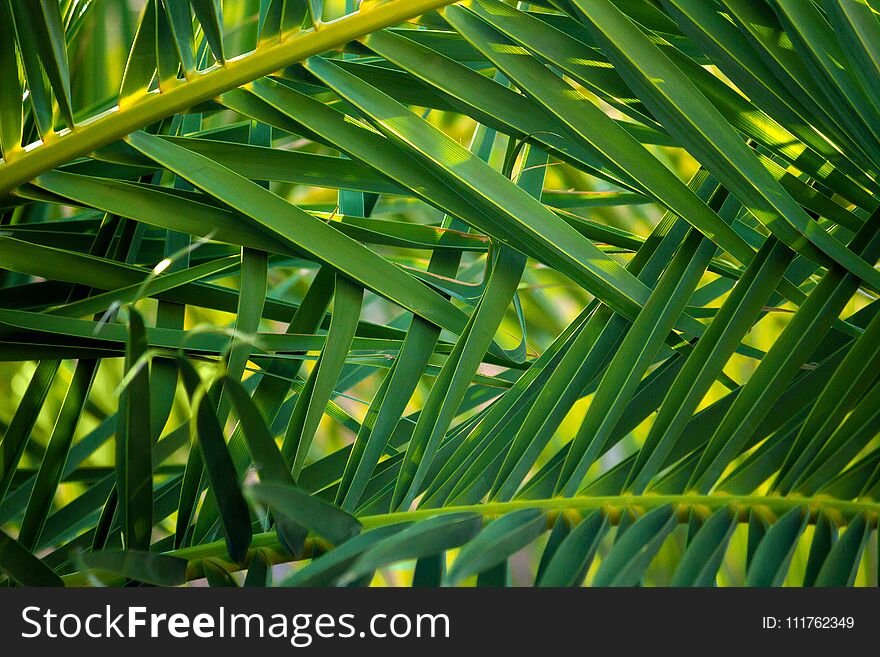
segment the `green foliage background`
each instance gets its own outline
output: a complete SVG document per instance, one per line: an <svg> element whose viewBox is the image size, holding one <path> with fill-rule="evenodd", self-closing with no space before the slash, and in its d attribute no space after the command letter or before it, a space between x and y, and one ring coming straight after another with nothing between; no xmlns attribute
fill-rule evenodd
<svg viewBox="0 0 880 657"><path fill-rule="evenodd" d="M396 0L366 2L302 0L0 0L0 568L10 585L180 584L196 580L213 585L755 585L876 585L880 465L880 305L880 212L880 6L873 0L543 0L535 2Z"/></svg>

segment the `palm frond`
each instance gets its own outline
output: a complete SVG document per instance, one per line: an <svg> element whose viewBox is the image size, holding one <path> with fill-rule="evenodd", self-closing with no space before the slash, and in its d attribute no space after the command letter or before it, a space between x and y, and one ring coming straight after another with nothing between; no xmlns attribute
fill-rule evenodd
<svg viewBox="0 0 880 657"><path fill-rule="evenodd" d="M180 584L204 577L210 586L497 585L846 586L876 584L880 481L880 275L875 266L880 255L880 15L860 0L392 0L362 3L300 0L146 1L134 12L127 1L0 0L0 368L0 572L17 585Z"/></svg>

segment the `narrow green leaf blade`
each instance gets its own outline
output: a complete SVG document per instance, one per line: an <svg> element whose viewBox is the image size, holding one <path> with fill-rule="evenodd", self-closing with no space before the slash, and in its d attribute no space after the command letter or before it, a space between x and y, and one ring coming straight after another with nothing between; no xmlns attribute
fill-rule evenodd
<svg viewBox="0 0 880 657"><path fill-rule="evenodd" d="M523 509L506 515L490 523L471 541L464 546L456 558L448 574L447 580L450 585L455 585L465 578L485 572L506 561L512 554L530 544L546 529L546 518L539 509Z"/></svg>
<svg viewBox="0 0 880 657"><path fill-rule="evenodd" d="M537 583L540 587L568 587L579 586L583 583L601 541L607 532L609 525L608 517L601 511L595 511L586 517L562 540Z"/></svg>
<svg viewBox="0 0 880 657"><path fill-rule="evenodd" d="M294 486L269 483L263 483L249 487L248 492L250 498L269 507L275 514L282 515L309 529L334 544L341 544L360 533L363 526L356 518Z"/></svg>

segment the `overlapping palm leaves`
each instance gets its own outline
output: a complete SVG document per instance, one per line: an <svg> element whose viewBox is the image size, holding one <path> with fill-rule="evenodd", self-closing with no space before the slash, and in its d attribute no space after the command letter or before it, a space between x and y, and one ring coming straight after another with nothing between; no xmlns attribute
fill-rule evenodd
<svg viewBox="0 0 880 657"><path fill-rule="evenodd" d="M266 585L276 562L300 562L281 585L366 585L393 563L414 562L413 585L509 584L511 559L538 545L536 564L516 581L546 586L651 584L848 585L875 581L880 462L878 434L880 191L880 6L865 0L549 0L538 2L391 0L341 8L306 0L147 1L133 24L124 3L0 0L0 206L0 354L28 380L13 396L0 447L0 568L18 585L143 582L170 585L205 576L212 585ZM529 291L548 271L578 305L571 322L536 339L527 329L560 322L559 296ZM613 206L661 209L648 234L595 213ZM120 84L97 71L119 65L99 24L115 17L113 32L131 37ZM339 192L330 206L301 201L296 191L316 187ZM685 181L667 157L683 153L695 166ZM350 436L343 446L325 438L329 421ZM366 391L365 411L353 412L348 401ZM548 180L576 180L572 189L553 189ZM113 390L109 412L97 399Z"/></svg>

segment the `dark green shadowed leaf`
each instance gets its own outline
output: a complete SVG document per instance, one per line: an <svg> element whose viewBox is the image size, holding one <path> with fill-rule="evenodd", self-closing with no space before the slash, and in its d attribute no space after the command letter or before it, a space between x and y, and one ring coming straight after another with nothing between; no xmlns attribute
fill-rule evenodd
<svg viewBox="0 0 880 657"><path fill-rule="evenodd" d="M245 500L215 411L216 401L211 390L205 391L198 375L187 361L178 359L182 376L189 395L198 399L195 420L192 424L202 462L219 509L229 555L235 562L242 562L245 558L252 539L252 532L249 508Z"/></svg>
<svg viewBox="0 0 880 657"><path fill-rule="evenodd" d="M264 16L260 15L263 20L260 32L260 42L268 42L280 38L282 33L298 29L302 26L303 20L308 12L308 0L270 0Z"/></svg>
<svg viewBox="0 0 880 657"><path fill-rule="evenodd" d="M374 546L381 543L397 534L410 525L406 523L396 523L376 528L358 535L339 545L334 549L314 559L307 565L300 570L280 582L280 586L302 587L317 586L332 586L337 584L341 578L345 577L351 567L360 557L364 553Z"/></svg>
<svg viewBox="0 0 880 657"><path fill-rule="evenodd" d="M204 572L209 586L212 587L237 588L238 584L229 571L223 566L222 562L212 559L206 559L203 563Z"/></svg>
<svg viewBox="0 0 880 657"><path fill-rule="evenodd" d="M17 583L23 586L63 586L62 580L47 566L29 551L3 531L0 531L0 569Z"/></svg>
<svg viewBox="0 0 880 657"><path fill-rule="evenodd" d="M243 586L247 588L251 588L255 587L259 588L272 586L273 580L272 568L273 564L267 551L262 549L257 549L254 554L249 564L246 577Z"/></svg>
<svg viewBox="0 0 880 657"><path fill-rule="evenodd" d="M352 581L381 567L401 561L421 558L442 553L449 549L463 545L477 535L482 525L482 520L479 515L471 513L449 513L420 522L382 541L365 552L357 561L346 576L347 581Z"/></svg>
<svg viewBox="0 0 880 657"><path fill-rule="evenodd" d="M539 586L541 581L544 577L548 566L555 556L558 548L561 543L571 532L571 521L563 514L559 514L556 519L542 551L535 577L536 586Z"/></svg>
<svg viewBox="0 0 880 657"><path fill-rule="evenodd" d="M116 458L120 497L120 507L124 521L125 546L130 549L145 550L149 549L153 520L153 485L151 451L153 444L149 398L149 367L146 359L147 341L144 323L141 314L133 308L129 308L129 334L126 349L126 373L129 381L122 393L120 402L122 423L117 434Z"/></svg>
<svg viewBox="0 0 880 657"><path fill-rule="evenodd" d="M173 36L177 54L185 72L190 73L195 67L193 48L193 28L190 8L186 2L176 2L172 0L161 0L170 30Z"/></svg>
<svg viewBox="0 0 880 657"><path fill-rule="evenodd" d="M0 152L5 160L9 161L22 146L22 89L19 81L18 62L14 23L9 2L1 2L0 7L0 79L4 80L0 93Z"/></svg>
<svg viewBox="0 0 880 657"><path fill-rule="evenodd" d="M780 586L784 580L799 537L805 528L808 515L803 508L796 507L792 509L769 528L759 544L749 565L746 582L747 586L765 587L770 586Z"/></svg>
<svg viewBox="0 0 880 657"><path fill-rule="evenodd" d="M838 540L830 550L816 578L814 585L818 587L837 587L852 586L855 580L864 549L870 534L867 519L864 514L859 514L849 524Z"/></svg>
<svg viewBox="0 0 880 657"><path fill-rule="evenodd" d="M446 576L446 556L444 552L440 554L428 556L418 559L414 568L412 586L414 588L435 588L441 586Z"/></svg>
<svg viewBox="0 0 880 657"><path fill-rule="evenodd" d="M43 527L49 514L50 508L65 467L78 423L83 412L96 373L98 362L93 360L81 360L77 365L38 472L19 532L18 541L32 550L38 544Z"/></svg>
<svg viewBox="0 0 880 657"><path fill-rule="evenodd" d="M362 524L352 516L292 485L282 485L271 483L263 483L248 488L248 495L254 501L267 506L277 515L282 515L305 527L334 544L341 544L361 532Z"/></svg>
<svg viewBox="0 0 880 657"><path fill-rule="evenodd" d="M815 586L816 579L829 553L837 539L838 530L832 519L826 513L821 513L816 521L813 532L807 566L803 582L803 587Z"/></svg>
<svg viewBox="0 0 880 657"><path fill-rule="evenodd" d="M60 364L57 360L42 360L36 368L0 443L0 499L5 498L13 479L18 464L25 450L27 443Z"/></svg>
<svg viewBox="0 0 880 657"><path fill-rule="evenodd" d="M607 516L602 511L596 511L584 518L559 544L536 585L544 587L579 586L583 583L600 543L608 529L609 524Z"/></svg>
<svg viewBox="0 0 880 657"><path fill-rule="evenodd" d="M715 585L716 576L729 541L737 525L736 511L730 507L720 509L704 522L688 545L671 581L672 586L706 587Z"/></svg>
<svg viewBox="0 0 880 657"><path fill-rule="evenodd" d="M476 586L482 588L497 588L510 586L511 581L510 576L510 567L508 561L504 560L495 566L480 573L476 579Z"/></svg>
<svg viewBox="0 0 880 657"><path fill-rule="evenodd" d="M190 0L190 3L199 22L213 54L217 61L222 64L225 60L223 42L223 33L221 3L219 0Z"/></svg>
<svg viewBox="0 0 880 657"><path fill-rule="evenodd" d="M450 585L456 584L467 577L485 572L506 561L512 554L528 545L546 530L546 518L539 510L527 509L509 514L493 521L460 551L448 573L447 580Z"/></svg>
<svg viewBox="0 0 880 657"><path fill-rule="evenodd" d="M125 551L94 552L82 555L82 559L86 566L93 570L118 576L157 586L177 586L183 584L186 578L187 560L178 557L129 549Z"/></svg>
<svg viewBox="0 0 880 657"><path fill-rule="evenodd" d="M653 510L638 520L616 541L612 549L602 562L592 582L592 586L635 586L640 580L645 570L662 545L666 538L677 526L676 512L674 508L667 506Z"/></svg>
<svg viewBox="0 0 880 657"><path fill-rule="evenodd" d="M55 0L12 0L16 18L16 26L19 31L19 46L25 50L29 50L33 47L39 57L40 63L50 82L57 102L68 127L73 128L75 123L71 101L70 76L68 68L68 58L62 18L59 3Z"/></svg>
<svg viewBox="0 0 880 657"><path fill-rule="evenodd" d="M224 390L229 396L238 416L253 461L262 482L293 486L295 482L269 429L266 425L255 404L239 382L226 376L223 380ZM288 515L282 514L274 520L280 538L287 549L296 554L300 551L307 532L305 528L291 521Z"/></svg>

